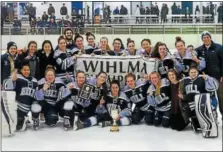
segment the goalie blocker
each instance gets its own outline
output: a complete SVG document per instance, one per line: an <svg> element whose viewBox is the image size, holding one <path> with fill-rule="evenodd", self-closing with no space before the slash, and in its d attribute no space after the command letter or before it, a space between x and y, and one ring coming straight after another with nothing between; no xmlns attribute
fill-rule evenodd
<svg viewBox="0 0 223 152"><path fill-rule="evenodd" d="M214 106L213 108L213 99L211 102L211 98L209 93L202 93L204 94L199 94L195 95L195 107L196 115L198 119L202 132L203 137L207 138L211 138L218 137L218 127L216 115L216 110Z"/></svg>

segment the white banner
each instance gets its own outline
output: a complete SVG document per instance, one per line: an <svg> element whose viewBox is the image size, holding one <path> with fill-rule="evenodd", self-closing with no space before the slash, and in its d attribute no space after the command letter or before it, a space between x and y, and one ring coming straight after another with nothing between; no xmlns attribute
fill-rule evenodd
<svg viewBox="0 0 223 152"><path fill-rule="evenodd" d="M135 74L137 79L142 77L146 74L151 73L154 69L154 65L155 63L153 59L148 59L138 55L139 56L101 56L97 55L93 56L89 55L82 55L77 57L76 71L80 70L85 72L87 76L92 76L96 77L97 74L102 71L106 72L108 76L108 83L114 79L119 80L122 87L124 84L125 80L125 76L127 73L131 73Z"/></svg>

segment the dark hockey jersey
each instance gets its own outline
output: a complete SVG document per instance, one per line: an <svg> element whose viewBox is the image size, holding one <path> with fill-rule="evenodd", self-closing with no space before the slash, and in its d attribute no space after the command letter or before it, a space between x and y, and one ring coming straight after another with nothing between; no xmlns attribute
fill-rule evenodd
<svg viewBox="0 0 223 152"><path fill-rule="evenodd" d="M130 116L131 114L131 103L129 99L127 97L124 92L120 92L120 95L117 97L112 96L111 92L109 92L107 96L104 98L105 102L105 105L106 109L111 116L111 111L114 109L118 110L119 114L121 117Z"/></svg>
<svg viewBox="0 0 223 152"><path fill-rule="evenodd" d="M18 106L18 107L21 111L28 112L34 100L36 100L35 93L37 89L38 83L36 79L31 77L27 78L20 74L17 74L17 79L16 81L12 81L10 78L7 83L8 83L8 88L11 84L11 88L13 88L15 90L16 94L16 99Z"/></svg>
<svg viewBox="0 0 223 152"><path fill-rule="evenodd" d="M73 85L73 88L69 89L68 87L66 88L64 88L59 97L59 100L63 100L63 99L67 101L68 100L70 100L74 102L75 104L80 105L79 107L81 106L83 108L89 107L91 103L90 100L86 100L79 97L79 96L81 89L77 84L76 82L72 82L70 83L66 86Z"/></svg>
<svg viewBox="0 0 223 152"><path fill-rule="evenodd" d="M73 60L71 51L69 49L67 52L63 52L59 50L56 50L54 53L54 57L56 61L56 76L58 77L62 77L66 76L66 73L69 73L70 76L72 76L74 71L74 67L75 61Z"/></svg>
<svg viewBox="0 0 223 152"><path fill-rule="evenodd" d="M180 81L180 91L183 95L183 99L186 101L188 101L191 108L193 109L194 107L194 98L196 94L212 92L216 91L218 88L218 84L217 80L212 77L207 76L207 78L205 81L202 76L198 76L198 77L192 80L190 77L186 77Z"/></svg>
<svg viewBox="0 0 223 152"><path fill-rule="evenodd" d="M154 107L156 109L154 110L161 111L167 111L171 109L171 99L170 101L171 91L170 84L168 80L164 78L164 79L161 80L161 84L159 92L161 93L157 94L156 93L156 89L154 85L153 84L149 87L147 92L148 94L147 98L149 105ZM152 92L152 95L150 95L150 92Z"/></svg>
<svg viewBox="0 0 223 152"><path fill-rule="evenodd" d="M92 47L92 46L88 44L89 45L85 46L84 50L85 48L85 54L90 54L94 52L95 49L96 51L99 47L98 43L97 45L96 43L94 47Z"/></svg>
<svg viewBox="0 0 223 152"><path fill-rule="evenodd" d="M132 106L132 111L134 111L134 106L136 106L136 107L141 109L139 110L145 111L147 110L149 106L147 102L147 90L150 85L150 82L143 79L140 79L136 81L136 87L133 89L128 86L125 86L124 88L124 92L128 98L129 98L132 103L133 107Z"/></svg>
<svg viewBox="0 0 223 152"><path fill-rule="evenodd" d="M54 82L55 83L51 83L49 88L46 90L45 91L42 89L44 85L46 82L45 78L42 78L42 79L38 81L38 89L40 90L36 91L36 97L38 101L40 101L44 100L48 103L52 105L55 105L58 98L59 92L59 91L65 87L65 85L60 78L56 78Z"/></svg>
<svg viewBox="0 0 223 152"><path fill-rule="evenodd" d="M154 71L157 71L161 76L161 78L167 78L167 74L169 69L176 69L176 71L180 71L181 65L179 68L179 64L177 64L178 62L177 61L173 62L175 61L171 58L170 54L167 54L165 58L163 60L157 59L154 66Z"/></svg>

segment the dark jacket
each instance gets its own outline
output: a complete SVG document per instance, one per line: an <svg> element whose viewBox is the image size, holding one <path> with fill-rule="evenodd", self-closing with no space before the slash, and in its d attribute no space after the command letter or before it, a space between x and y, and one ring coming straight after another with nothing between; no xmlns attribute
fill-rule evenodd
<svg viewBox="0 0 223 152"><path fill-rule="evenodd" d="M29 62L30 68L30 76L36 78L38 81L40 78L39 71L40 73L39 66L39 58L36 54L34 57L30 58L28 54L27 56L27 53L24 53L20 55L19 54L15 61L15 67L16 69L20 69L22 64L24 61ZM35 65L35 67L32 66Z"/></svg>
<svg viewBox="0 0 223 152"><path fill-rule="evenodd" d="M3 80L9 78L9 77L11 74L11 67L10 62L8 56L9 58L9 54L7 53L3 54L1 56L1 85L3 82Z"/></svg>
<svg viewBox="0 0 223 152"><path fill-rule="evenodd" d="M67 7L66 6L62 6L60 10L60 14L63 15L67 15Z"/></svg>
<svg viewBox="0 0 223 152"><path fill-rule="evenodd" d="M54 52L51 52L48 57L47 57L45 52L43 50L39 50L37 54L37 55L39 58L39 75L40 79L43 78L44 78L45 74L46 67L49 65L53 65L51 66L55 67L55 59L53 58Z"/></svg>
<svg viewBox="0 0 223 152"><path fill-rule="evenodd" d="M42 21L47 21L48 19L48 15L47 14L43 14L42 17Z"/></svg>
<svg viewBox="0 0 223 152"><path fill-rule="evenodd" d="M52 15L53 12L55 15L55 10L53 6L52 6L48 8L48 15Z"/></svg>
<svg viewBox="0 0 223 152"><path fill-rule="evenodd" d="M219 44L212 42L212 43L209 49L206 48L205 45L201 45L201 46L195 49L196 50L198 55L198 59L204 59L206 62L206 69L205 67L204 72L210 76L211 76L217 79L218 80L220 80L221 77L223 77L223 46Z"/></svg>

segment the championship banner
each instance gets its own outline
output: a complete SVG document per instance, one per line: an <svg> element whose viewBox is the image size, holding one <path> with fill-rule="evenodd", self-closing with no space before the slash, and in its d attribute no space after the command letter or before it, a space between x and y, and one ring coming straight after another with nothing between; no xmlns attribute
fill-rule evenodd
<svg viewBox="0 0 223 152"><path fill-rule="evenodd" d="M121 87L123 87L125 83L125 76L127 73L131 73L135 74L137 79L145 77L143 76L155 70L154 69L155 60L146 58L139 55L137 56L107 56L93 55L95 56L87 55L82 55L77 57L75 69L76 71L80 70L85 72L87 76L91 76L96 77L97 74L101 71L103 71L107 73L108 77L108 83L109 83L114 79L118 80L120 83Z"/></svg>

